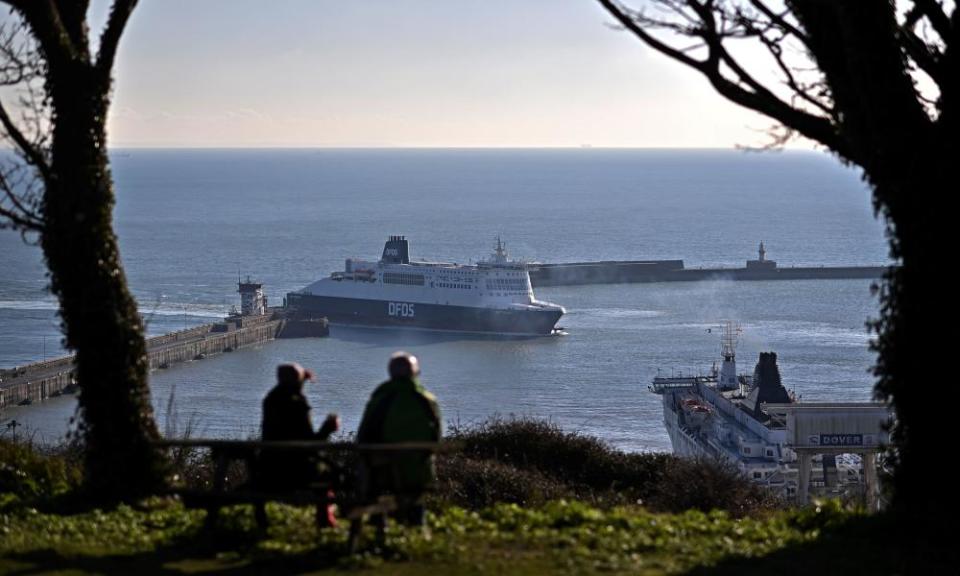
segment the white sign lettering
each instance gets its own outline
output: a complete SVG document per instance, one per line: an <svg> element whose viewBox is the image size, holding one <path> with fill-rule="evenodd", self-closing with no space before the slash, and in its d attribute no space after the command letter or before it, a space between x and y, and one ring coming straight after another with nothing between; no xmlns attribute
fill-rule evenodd
<svg viewBox="0 0 960 576"><path fill-rule="evenodd" d="M415 317L415 311L414 304L398 302L388 302L388 315L398 317L412 318Z"/></svg>
<svg viewBox="0 0 960 576"><path fill-rule="evenodd" d="M388 248L386 249L385 250L385 254L389 256L397 256L400 254L399 253L398 249L392 248Z"/></svg>

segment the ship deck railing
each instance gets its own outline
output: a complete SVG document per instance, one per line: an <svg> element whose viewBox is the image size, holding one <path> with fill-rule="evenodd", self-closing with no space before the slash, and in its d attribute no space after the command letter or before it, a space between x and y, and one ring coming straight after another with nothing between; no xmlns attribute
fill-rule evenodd
<svg viewBox="0 0 960 576"><path fill-rule="evenodd" d="M666 392L693 388L701 383L708 383L714 381L708 376L657 376L649 387L650 391L658 394L662 394Z"/></svg>

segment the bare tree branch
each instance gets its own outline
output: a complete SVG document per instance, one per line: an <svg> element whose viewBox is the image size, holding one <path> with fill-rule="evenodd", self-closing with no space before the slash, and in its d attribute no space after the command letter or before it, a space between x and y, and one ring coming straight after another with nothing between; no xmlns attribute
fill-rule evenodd
<svg viewBox="0 0 960 576"><path fill-rule="evenodd" d="M0 156L0 227L39 232L44 228L40 201L42 190L50 180L51 169L49 165L47 143L48 131L43 121L46 101L42 84L45 65L43 56L21 15L0 24L0 86L17 96L9 109L0 96L0 138L10 145L13 153ZM20 115L19 123L13 116Z"/></svg>
<svg viewBox="0 0 960 576"><path fill-rule="evenodd" d="M925 15L919 6L915 6L906 12L904 20L898 30L901 42L905 52L909 56L919 69L926 73L941 89L945 86L946 78L946 72L943 68L943 56L938 47L927 42L916 32L916 26Z"/></svg>
<svg viewBox="0 0 960 576"><path fill-rule="evenodd" d="M108 22L101 36L96 65L101 72L109 75L113 65L119 40L136 5L139 0L115 0L112 6Z"/></svg>
<svg viewBox="0 0 960 576"><path fill-rule="evenodd" d="M28 163L35 167L38 172L45 182L49 181L51 176L50 167L43 151L34 145L20 130L11 119L1 101L0 103L0 126L2 126L6 134L13 142L26 159Z"/></svg>
<svg viewBox="0 0 960 576"><path fill-rule="evenodd" d="M597 0L601 5L624 27L657 51L702 73L720 94L735 103L771 117L798 133L821 143L842 154L847 152L845 143L838 137L832 122L832 108L807 92L794 77L788 77L788 84L798 96L811 104L825 115L813 114L784 101L747 71L724 45L724 39L749 37L757 34L757 30L744 29L742 22L710 0L699 2L695 0L674 0L659 3L666 9L684 12L688 9L695 14L697 25L684 25L651 18L627 8L614 0ZM704 59L697 59L653 35L651 29L667 29L677 34L700 38L707 44L707 54ZM805 42L805 35L764 5L768 12L787 25L784 31ZM722 66L732 72L733 79L724 74ZM685 14L683 19L689 22L689 16Z"/></svg>
<svg viewBox="0 0 960 576"><path fill-rule="evenodd" d="M88 63L90 58L89 43L89 36L87 28L87 13L89 9L90 0L48 0L58 16L63 28L69 36L69 40L76 52L76 56Z"/></svg>
<svg viewBox="0 0 960 576"><path fill-rule="evenodd" d="M27 207L25 198L35 197L31 192L31 185L21 177L18 182L11 181L11 176L15 176L16 169L8 171L0 170L0 190L1 194L0 201L0 228L11 227L39 232L43 230L43 219L36 207ZM18 194L17 187L25 187L26 191ZM5 218L10 221L5 223L1 218Z"/></svg>
<svg viewBox="0 0 960 576"><path fill-rule="evenodd" d="M805 34L788 21L784 15L774 13L768 6L757 0L751 0L750 5L758 11L754 13L747 8L734 5L730 16L739 28L737 38L756 40L765 48L782 75L782 82L792 93L790 105L797 107L800 100L826 116L834 119L836 114L828 88L823 81L821 74L817 73L817 81L811 82L801 81L797 74L814 71L799 68L787 62L785 54L790 48L789 43L791 38L798 42L798 47L806 52L808 39ZM782 134L778 133L776 141L782 142Z"/></svg>
<svg viewBox="0 0 960 576"><path fill-rule="evenodd" d="M36 44L30 40L30 34L21 20L8 23L0 23L0 86L11 86L43 78L41 67L35 65L42 60L36 48Z"/></svg>
<svg viewBox="0 0 960 576"><path fill-rule="evenodd" d="M58 6L54 0L0 0L0 2L8 4L24 18L37 39L48 61L58 64L62 62L85 59L85 55L81 53L71 40L71 36L61 17Z"/></svg>
<svg viewBox="0 0 960 576"><path fill-rule="evenodd" d="M641 18L641 15L609 0L597 0L623 27L638 37L644 42L659 52L690 67L700 71L706 74L706 63L689 56L683 51L674 48L658 39L637 24L637 20Z"/></svg>
<svg viewBox="0 0 960 576"><path fill-rule="evenodd" d="M37 232L42 232L42 225L34 224L33 221L23 218L15 212L7 209L0 204L0 229L12 228L22 230Z"/></svg>
<svg viewBox="0 0 960 576"><path fill-rule="evenodd" d="M934 0L914 0L914 8L918 10L927 18L938 35L945 41L949 39L952 33L952 26L949 18L943 8L941 2Z"/></svg>
<svg viewBox="0 0 960 576"><path fill-rule="evenodd" d="M789 22L786 18L785 12L777 13L767 6L767 4L761 0L750 0L750 4L761 13L786 32L793 36L806 45L808 40L807 35L794 24Z"/></svg>

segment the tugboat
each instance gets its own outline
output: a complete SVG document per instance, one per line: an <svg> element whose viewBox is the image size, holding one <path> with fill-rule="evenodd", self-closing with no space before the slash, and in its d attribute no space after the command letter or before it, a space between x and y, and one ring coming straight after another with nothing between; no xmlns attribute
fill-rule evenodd
<svg viewBox="0 0 960 576"><path fill-rule="evenodd" d="M403 236L389 236L379 261L346 259L344 269L287 295L286 302L291 311L327 317L331 324L352 324L383 327L396 327L511 335L547 335L553 332L556 324L565 311L562 306L537 300L534 295L526 262L510 259L502 241L498 237L493 256L474 265L409 260L409 241Z"/></svg>
<svg viewBox="0 0 960 576"><path fill-rule="evenodd" d="M887 413L884 406L873 403L821 404L800 402L782 383L775 352L762 352L752 375L737 374L735 348L742 330L728 321L723 328L721 340L722 361L718 370L716 363L706 375L687 375L655 376L649 390L662 396L664 422L675 454L684 457L705 457L733 463L748 479L804 502L810 490L819 494L839 496L853 492L862 493L864 482L874 482L869 488L875 491L875 457L885 440L882 422ZM865 459L873 465L865 468Z"/></svg>

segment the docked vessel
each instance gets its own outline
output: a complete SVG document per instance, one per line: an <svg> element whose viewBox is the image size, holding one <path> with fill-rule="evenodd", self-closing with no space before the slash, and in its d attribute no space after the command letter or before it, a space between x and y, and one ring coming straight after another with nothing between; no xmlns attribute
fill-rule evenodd
<svg viewBox="0 0 960 576"><path fill-rule="evenodd" d="M782 383L774 352L761 353L753 375L737 374L735 348L740 329L728 323L723 328L720 367L715 364L706 375L657 375L649 389L662 397L664 421L675 454L686 457L705 457L733 463L746 477L804 503L810 493L839 496L852 494L865 495L871 507L877 503L876 456L887 441L886 424L890 418L887 408L879 403L802 403Z"/></svg>
<svg viewBox="0 0 960 576"><path fill-rule="evenodd" d="M537 300L533 294L526 262L510 259L499 237L493 256L474 265L410 260L408 240L402 236L392 236L387 240L379 262L348 258L343 269L286 296L286 305L293 310L328 318L331 323L427 329L514 335L543 335L552 333L564 310L562 306Z"/></svg>

